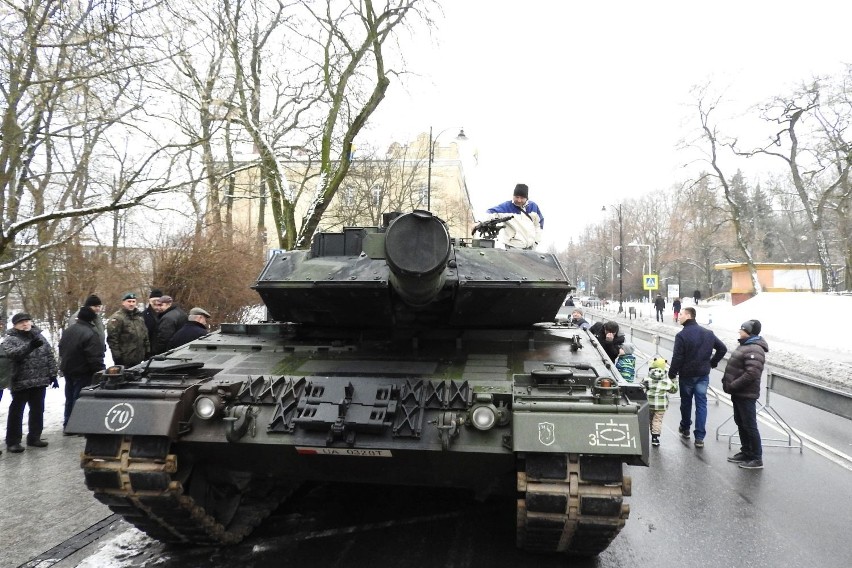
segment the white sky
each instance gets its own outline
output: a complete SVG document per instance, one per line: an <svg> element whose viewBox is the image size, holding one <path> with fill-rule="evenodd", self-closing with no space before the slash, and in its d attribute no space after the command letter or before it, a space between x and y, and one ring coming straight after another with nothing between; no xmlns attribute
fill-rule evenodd
<svg viewBox="0 0 852 568"><path fill-rule="evenodd" d="M622 0L594 3L551 1L464 0L446 2L432 42L426 34L415 38L419 50L407 53L409 70L422 73L422 78L410 78L405 87L394 81L371 123L380 146L391 139L410 140L419 132L448 130L439 140L446 145L462 125L480 158L477 167L466 169L478 217L491 205L509 198L518 181L530 185L530 198L539 204L545 216L545 243L562 247L587 224L602 220L601 205L656 190L664 190L689 176L683 167L692 157L675 149L679 141L696 128L691 86L712 80L716 92L724 91L733 115L818 73L838 73L845 62L852 62L852 42L848 42L852 3L817 1L807 3L763 0L702 2L662 1L643 3Z"/></svg>

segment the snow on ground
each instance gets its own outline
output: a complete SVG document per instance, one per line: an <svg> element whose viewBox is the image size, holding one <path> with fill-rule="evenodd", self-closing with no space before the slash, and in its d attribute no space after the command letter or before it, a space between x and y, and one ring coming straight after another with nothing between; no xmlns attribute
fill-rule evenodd
<svg viewBox="0 0 852 568"><path fill-rule="evenodd" d="M762 325L761 335L767 340L770 349L768 359L771 363L818 378L827 383L852 389L852 340L847 329L852 322L852 295L800 292L765 292L735 306L728 301L701 302L696 307L691 298L682 299L683 307L695 307L699 323L711 329L732 350L737 346L738 330L741 324L750 319L758 319ZM642 319L641 326L673 335L680 328L671 322L672 314L671 301L667 300L665 315L668 321L663 324L656 323L654 312L647 303L625 303L625 313L630 306L636 307ZM617 311L617 302L606 307L608 311Z"/></svg>

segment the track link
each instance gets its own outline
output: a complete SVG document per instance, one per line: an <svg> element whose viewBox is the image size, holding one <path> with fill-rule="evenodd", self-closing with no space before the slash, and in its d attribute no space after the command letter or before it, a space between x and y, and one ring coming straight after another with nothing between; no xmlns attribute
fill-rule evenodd
<svg viewBox="0 0 852 568"><path fill-rule="evenodd" d="M153 538L167 543L188 543L204 545L229 545L238 543L244 538L286 498L287 492L271 486L254 483L242 493L239 506L228 524L224 526L201 505L185 492L184 481L178 479L177 456L169 453L170 443L168 438L117 436L88 437L81 463L87 485L96 498L133 525Z"/></svg>
<svg viewBox="0 0 852 568"><path fill-rule="evenodd" d="M613 475L604 481L588 481L581 478L579 457L573 455L539 456L544 467L530 467L518 473L518 489L521 494L517 504L517 546L530 552L545 553L558 552L581 556L594 556L605 550L622 528L629 514L629 505L623 502L623 496L629 496L631 488L630 477L620 474L621 464L617 464L619 480L612 479Z"/></svg>

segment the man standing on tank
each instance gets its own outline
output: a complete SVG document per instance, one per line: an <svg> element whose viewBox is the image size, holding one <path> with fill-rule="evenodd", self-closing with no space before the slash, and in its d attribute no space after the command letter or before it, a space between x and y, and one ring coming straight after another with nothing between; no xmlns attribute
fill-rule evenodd
<svg viewBox="0 0 852 568"><path fill-rule="evenodd" d="M508 214L512 215L512 219L506 221L504 226L499 235L499 240L508 248L515 248L532 250L541 242L543 226L543 215L537 204L528 199L529 190L527 184L517 184L514 190L512 200L501 203L487 210L490 219L504 217Z"/></svg>
<svg viewBox="0 0 852 568"><path fill-rule="evenodd" d="M687 440L690 436L693 396L695 400L695 447L703 449L706 432L707 402L706 394L709 386L709 373L711 368L715 368L724 356L727 350L723 342L717 338L713 332L698 325L696 319L696 310L692 307L687 307L680 313L679 322L684 328L675 336L672 359L669 370L669 378L674 379L679 376L679 386L681 393L681 419L678 431Z"/></svg>
<svg viewBox="0 0 852 568"><path fill-rule="evenodd" d="M147 328L143 318L142 312L137 309L137 299L135 293L129 292L122 297L122 307L111 316L107 324L107 341L115 364L130 367L142 362L150 352L150 345Z"/></svg>

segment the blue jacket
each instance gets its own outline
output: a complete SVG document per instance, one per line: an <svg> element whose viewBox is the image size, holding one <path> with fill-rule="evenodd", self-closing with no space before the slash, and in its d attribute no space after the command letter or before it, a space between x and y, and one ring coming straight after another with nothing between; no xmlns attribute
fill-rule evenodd
<svg viewBox="0 0 852 568"><path fill-rule="evenodd" d="M727 352L727 348L722 341L717 338L713 332L698 325L694 318L684 321L683 328L675 337L673 354L668 374L670 378L679 377L685 379L708 376L711 368L715 368Z"/></svg>
<svg viewBox="0 0 852 568"><path fill-rule="evenodd" d="M524 211L528 213L535 213L538 215L540 226L543 230L543 215L536 203L531 201L527 201L525 209L522 209L509 200L488 209L486 213L503 213L519 215L523 215Z"/></svg>

